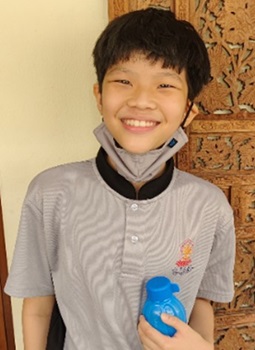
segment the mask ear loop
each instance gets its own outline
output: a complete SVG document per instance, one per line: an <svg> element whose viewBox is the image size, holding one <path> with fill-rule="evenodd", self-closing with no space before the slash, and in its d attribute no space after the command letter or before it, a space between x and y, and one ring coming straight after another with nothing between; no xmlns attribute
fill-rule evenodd
<svg viewBox="0 0 255 350"><path fill-rule="evenodd" d="M184 128L184 125L187 119L194 104L194 102L191 102L191 103L185 116L184 119L181 124L181 127Z"/></svg>

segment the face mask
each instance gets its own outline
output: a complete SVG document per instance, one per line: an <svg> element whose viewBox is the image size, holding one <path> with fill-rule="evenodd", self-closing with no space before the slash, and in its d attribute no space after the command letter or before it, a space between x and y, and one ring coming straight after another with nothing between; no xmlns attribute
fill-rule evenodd
<svg viewBox="0 0 255 350"><path fill-rule="evenodd" d="M188 140L187 136L181 127L176 131L169 141L159 148L143 154L133 154L116 145L117 144L103 122L93 131L98 141L111 159L114 162L117 172L129 181L133 183L146 182L155 177L159 172L163 164L180 150L180 149Z"/></svg>

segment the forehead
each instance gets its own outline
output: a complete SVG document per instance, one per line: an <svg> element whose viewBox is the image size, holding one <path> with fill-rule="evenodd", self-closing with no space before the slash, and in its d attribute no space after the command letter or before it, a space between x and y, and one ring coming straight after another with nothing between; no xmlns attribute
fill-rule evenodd
<svg viewBox="0 0 255 350"><path fill-rule="evenodd" d="M156 65L164 67L164 60L160 58L156 59L151 56L150 53L136 52L131 52L127 57L123 58L120 59L116 62L110 67L108 68L110 69L115 66L120 66L124 64L131 64L129 65L135 64L139 62L146 62L146 63L151 65L152 66Z"/></svg>
<svg viewBox="0 0 255 350"><path fill-rule="evenodd" d="M142 73L143 70L145 70L145 73L153 71L155 75L169 76L178 77L182 78L182 80L186 80L186 73L185 69L180 70L179 68L170 66L166 66L165 62L162 58L156 59L152 57L147 53L133 52L126 58L118 61L108 68L107 74L112 74L110 73L118 72L131 73L136 71ZM150 71L150 67L152 68Z"/></svg>

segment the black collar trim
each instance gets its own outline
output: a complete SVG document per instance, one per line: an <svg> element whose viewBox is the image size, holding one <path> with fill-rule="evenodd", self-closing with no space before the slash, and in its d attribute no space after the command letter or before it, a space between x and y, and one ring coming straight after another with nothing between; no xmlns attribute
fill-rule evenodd
<svg viewBox="0 0 255 350"><path fill-rule="evenodd" d="M136 199L140 200L149 199L153 198L158 195L166 189L171 181L173 174L174 166L174 162L173 157L169 159L166 164L166 171L160 176L146 183L142 186L138 192L136 190L133 185L112 168L109 164L107 160L107 155L104 149L101 147L98 152L96 159L96 164L99 172L102 177L107 184L114 190L123 196L130 199Z"/></svg>

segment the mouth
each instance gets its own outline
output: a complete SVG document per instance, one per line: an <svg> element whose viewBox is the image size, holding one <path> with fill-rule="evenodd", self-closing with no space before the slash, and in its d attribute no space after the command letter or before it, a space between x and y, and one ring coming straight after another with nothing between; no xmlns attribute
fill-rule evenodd
<svg viewBox="0 0 255 350"><path fill-rule="evenodd" d="M134 119L122 119L122 123L129 127L142 128L150 128L155 127L158 123L159 122L153 121L140 120Z"/></svg>

